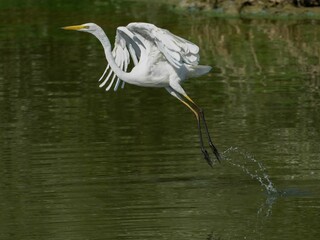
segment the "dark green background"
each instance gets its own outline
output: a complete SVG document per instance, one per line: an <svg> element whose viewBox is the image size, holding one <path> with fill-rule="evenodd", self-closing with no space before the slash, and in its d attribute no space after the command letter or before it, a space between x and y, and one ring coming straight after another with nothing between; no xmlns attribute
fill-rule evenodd
<svg viewBox="0 0 320 240"><path fill-rule="evenodd" d="M299 20L223 19L176 11L170 6L150 1L62 1L11 0L0 1L0 239L48 239L91 239L277 239L318 239L320 233L319 192L320 169L319 74L320 39L319 20ZM212 73L186 82L183 88L205 110L208 124L216 145L228 160L211 169L202 158L199 146L195 119L192 113L163 89L141 88L127 84L123 90L106 92L98 87L98 80L106 65L103 50L98 41L91 35L60 30L61 26L93 22L101 25L113 43L116 27L135 21L151 22L199 45L201 49L201 63L213 67ZM238 164L253 173L268 174L277 189L285 193L282 197L268 196L258 181L229 163ZM264 173L252 159L262 163L266 169Z"/></svg>

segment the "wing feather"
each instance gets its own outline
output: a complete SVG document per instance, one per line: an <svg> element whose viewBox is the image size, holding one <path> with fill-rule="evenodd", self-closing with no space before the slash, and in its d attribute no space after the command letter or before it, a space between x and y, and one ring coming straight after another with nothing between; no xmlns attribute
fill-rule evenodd
<svg viewBox="0 0 320 240"><path fill-rule="evenodd" d="M113 73L114 72L110 69L109 73L105 79L99 86L100 88L104 86L108 81Z"/></svg>
<svg viewBox="0 0 320 240"><path fill-rule="evenodd" d="M117 79L114 89L114 91L118 91L117 90L121 81L118 76ZM123 61L122 63L121 61L121 66L119 67L123 70L124 70L126 62L127 61Z"/></svg>
<svg viewBox="0 0 320 240"><path fill-rule="evenodd" d="M108 70L110 66L109 64L108 64L104 71L102 75L98 81L99 82L103 79Z"/></svg>
<svg viewBox="0 0 320 240"><path fill-rule="evenodd" d="M109 91L116 77L117 77L116 74L113 74L113 75L112 79L110 83L106 89L106 91Z"/></svg>
<svg viewBox="0 0 320 240"><path fill-rule="evenodd" d="M173 34L169 31L161 28L159 28L152 24L146 23L131 23L126 27L132 32L138 34L144 37L145 39L153 41L154 43L163 54L166 58L174 67L179 68L184 64L193 65L199 65L199 47L191 42L187 40Z"/></svg>
<svg viewBox="0 0 320 240"><path fill-rule="evenodd" d="M112 51L115 61L119 68L126 72L130 63L130 57L132 58L134 65L137 65L144 51L144 46L139 37L135 36L131 31L124 27L118 27L113 51ZM105 91L109 91L113 84L116 78L116 82L114 87L114 91L117 91L122 81L121 88L124 88L125 82L120 79L116 75L112 70L108 64L104 72L99 80L103 82L98 86L103 88L110 79L111 80ZM109 69L109 73L104 80L103 79Z"/></svg>

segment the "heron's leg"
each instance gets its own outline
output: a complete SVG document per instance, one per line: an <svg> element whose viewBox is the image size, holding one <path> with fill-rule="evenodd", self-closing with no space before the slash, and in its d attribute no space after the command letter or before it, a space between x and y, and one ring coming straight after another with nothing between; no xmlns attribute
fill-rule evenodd
<svg viewBox="0 0 320 240"><path fill-rule="evenodd" d="M198 112L189 104L185 101L184 100L179 93L178 93L171 88L166 88L166 89L171 95L175 97L191 110L195 115L197 120L197 124L199 133L200 144L201 150L203 154L205 159L210 166L213 167L213 163L207 151L204 147L201 128L200 116Z"/></svg>
<svg viewBox="0 0 320 240"><path fill-rule="evenodd" d="M217 149L213 143L211 139L211 137L208 128L205 118L204 111L191 99L188 95L184 95L185 98L194 105L197 110L197 111L199 115L202 119L204 123L205 129L208 139L210 148L211 148L218 161L221 162L221 158L222 159Z"/></svg>
<svg viewBox="0 0 320 240"><path fill-rule="evenodd" d="M210 134L208 130L207 124L205 118L203 110L201 110L200 114L203 120L205 128L209 142L209 145L211 148L218 161L221 162L221 155L220 155L218 150L213 143L211 139Z"/></svg>

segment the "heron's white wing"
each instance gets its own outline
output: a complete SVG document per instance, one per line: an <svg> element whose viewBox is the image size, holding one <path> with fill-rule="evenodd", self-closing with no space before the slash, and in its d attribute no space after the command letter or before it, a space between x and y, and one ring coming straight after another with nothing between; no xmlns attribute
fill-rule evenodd
<svg viewBox="0 0 320 240"><path fill-rule="evenodd" d="M172 65L178 68L182 66L182 64L198 65L199 61L199 47L191 42L173 34L167 30L159 28L152 24L146 23L131 23L126 27L132 32L140 35L146 39L155 43L158 48Z"/></svg>
<svg viewBox="0 0 320 240"><path fill-rule="evenodd" d="M129 53L126 47L124 40L116 36L116 39L113 51L112 52L115 62L118 66L120 68L124 71L126 71L130 61ZM111 69L109 64L108 64L103 74L99 80L99 82L102 81L102 83L98 86L100 87L104 87L107 83L110 79L111 80L109 84L106 88L106 91L109 91L113 84L116 79L116 85L115 83L114 91L116 91L121 81ZM107 73L109 69L109 73L105 79L104 77ZM122 87L125 86L123 82Z"/></svg>
<svg viewBox="0 0 320 240"><path fill-rule="evenodd" d="M126 45L125 39L123 39L123 37L117 33L115 41L115 43L113 51L113 55L115 59L116 64L124 71L126 72L129 64L130 62L130 56L127 48ZM114 91L117 91L118 88L121 82L121 81L117 76L117 80L114 89ZM106 90L109 90L113 83L113 81L110 83ZM124 85L124 81L122 85L123 87Z"/></svg>
<svg viewBox="0 0 320 240"><path fill-rule="evenodd" d="M118 27L117 30L117 35L120 39L120 36L125 42L127 48L129 48L129 51L134 63L134 65L137 65L140 58L144 55L145 51L145 47L138 35L133 34L130 30L125 27Z"/></svg>
<svg viewBox="0 0 320 240"><path fill-rule="evenodd" d="M144 51L144 47L142 42L131 33L127 28L123 27L118 27L114 46L112 53L115 59L115 61L119 68L126 72L129 64L130 64L130 54L135 66L136 65L141 57L142 51ZM116 91L122 82L121 88L123 88L125 83L118 78L111 68L108 75L105 79L99 86L102 87L111 79L109 85L107 86L106 91L110 90L116 78L116 82L114 87L114 91ZM109 64L105 71L99 81L101 81L109 68Z"/></svg>

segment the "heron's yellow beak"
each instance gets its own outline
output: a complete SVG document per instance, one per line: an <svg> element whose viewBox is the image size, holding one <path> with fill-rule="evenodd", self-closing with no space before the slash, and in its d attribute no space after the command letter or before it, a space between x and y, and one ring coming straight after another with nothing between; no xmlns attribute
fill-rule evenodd
<svg viewBox="0 0 320 240"><path fill-rule="evenodd" d="M79 30L84 29L87 27L83 25L73 25L75 26L70 26L62 27L62 29L67 30Z"/></svg>

